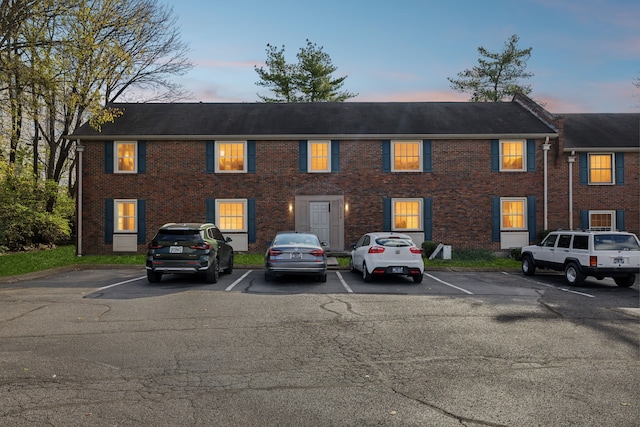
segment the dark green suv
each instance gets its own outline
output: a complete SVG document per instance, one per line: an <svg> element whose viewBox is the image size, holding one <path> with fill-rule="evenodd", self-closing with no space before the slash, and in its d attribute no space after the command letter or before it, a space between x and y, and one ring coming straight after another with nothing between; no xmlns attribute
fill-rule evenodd
<svg viewBox="0 0 640 427"><path fill-rule="evenodd" d="M195 273L202 274L208 283L217 283L220 272L231 273L233 269L234 257L233 249L229 244L232 238L225 238L217 227L210 223L169 223L162 226L149 244L146 262L147 278L150 283L155 283L160 281L163 274L176 274Z"/></svg>

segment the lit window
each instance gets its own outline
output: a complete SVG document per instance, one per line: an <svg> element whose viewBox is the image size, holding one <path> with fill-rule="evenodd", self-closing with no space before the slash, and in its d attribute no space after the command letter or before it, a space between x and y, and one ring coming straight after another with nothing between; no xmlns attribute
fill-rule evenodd
<svg viewBox="0 0 640 427"><path fill-rule="evenodd" d="M116 172L121 173L133 173L137 172L137 164L136 160L137 154L137 142L115 142L114 146L116 161Z"/></svg>
<svg viewBox="0 0 640 427"><path fill-rule="evenodd" d="M115 232L137 232L137 200L114 200L115 216Z"/></svg>
<svg viewBox="0 0 640 427"><path fill-rule="evenodd" d="M596 231L615 231L615 226L614 222L615 220L615 211L589 211L589 229Z"/></svg>
<svg viewBox="0 0 640 427"><path fill-rule="evenodd" d="M523 171L525 166L525 141L519 140L517 141L500 141L500 171Z"/></svg>
<svg viewBox="0 0 640 427"><path fill-rule="evenodd" d="M247 203L245 199L237 199L235 200L216 200L216 217L216 224L221 231L226 232L247 232Z"/></svg>
<svg viewBox="0 0 640 427"><path fill-rule="evenodd" d="M501 199L501 226L502 230L523 230L527 228L526 219L526 199Z"/></svg>
<svg viewBox="0 0 640 427"><path fill-rule="evenodd" d="M308 156L309 166L308 168L309 172L330 172L330 153L331 145L329 141L308 141Z"/></svg>
<svg viewBox="0 0 640 427"><path fill-rule="evenodd" d="M216 151L217 161L216 172L246 172L246 142L216 142Z"/></svg>
<svg viewBox="0 0 640 427"><path fill-rule="evenodd" d="M613 184L613 154L589 154L588 162L589 170L589 184Z"/></svg>
<svg viewBox="0 0 640 427"><path fill-rule="evenodd" d="M393 230L401 231L418 230L422 229L421 219L422 217L422 201L413 199L394 199L392 202Z"/></svg>
<svg viewBox="0 0 640 427"><path fill-rule="evenodd" d="M422 144L419 142L401 141L403 142L395 141L392 144L392 171L421 171L421 150Z"/></svg>

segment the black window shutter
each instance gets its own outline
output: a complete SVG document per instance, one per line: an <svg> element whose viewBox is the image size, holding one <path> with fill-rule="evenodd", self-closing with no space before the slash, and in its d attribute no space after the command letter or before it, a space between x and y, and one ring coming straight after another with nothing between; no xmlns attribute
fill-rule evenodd
<svg viewBox="0 0 640 427"><path fill-rule="evenodd" d="M104 214L105 220L105 226L104 230L105 234L105 244L113 244L114 220L114 199L105 199L105 210Z"/></svg>
<svg viewBox="0 0 640 427"><path fill-rule="evenodd" d="M114 141L106 141L104 144L105 174L110 174L114 173Z"/></svg>
<svg viewBox="0 0 640 427"><path fill-rule="evenodd" d="M137 204L137 243L142 244L146 243L146 199L138 199Z"/></svg>

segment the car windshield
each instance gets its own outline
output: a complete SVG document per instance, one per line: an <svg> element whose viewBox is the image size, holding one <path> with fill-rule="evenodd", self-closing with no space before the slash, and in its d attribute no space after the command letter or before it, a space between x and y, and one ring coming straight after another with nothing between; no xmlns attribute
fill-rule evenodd
<svg viewBox="0 0 640 427"><path fill-rule="evenodd" d="M160 244L172 244L178 242L197 242L202 240L198 231L194 230L163 230L157 234L154 240Z"/></svg>
<svg viewBox="0 0 640 427"><path fill-rule="evenodd" d="M413 242L409 239L397 237L386 237L382 238L376 238L376 244L383 246L390 247L400 247L413 246Z"/></svg>
<svg viewBox="0 0 640 427"><path fill-rule="evenodd" d="M637 240L631 235L618 235L613 234L609 235L594 235L594 246L595 250L640 250Z"/></svg>
<svg viewBox="0 0 640 427"><path fill-rule="evenodd" d="M320 246L318 238L314 235L310 234L288 233L284 234L278 234L274 240L273 245L309 245Z"/></svg>

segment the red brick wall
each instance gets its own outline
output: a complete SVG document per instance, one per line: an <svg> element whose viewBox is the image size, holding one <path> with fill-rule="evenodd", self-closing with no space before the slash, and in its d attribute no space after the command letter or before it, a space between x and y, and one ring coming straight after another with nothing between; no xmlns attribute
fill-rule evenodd
<svg viewBox="0 0 640 427"><path fill-rule="evenodd" d="M83 250L85 254L111 253L111 247L104 244L104 200L121 198L146 199L146 241L150 240L158 227L167 222L205 221L205 199L210 198L256 198L256 244L250 244L250 252L261 252L276 231L295 228L294 215L288 210L297 195L322 194L342 194L350 209L345 214L345 243L347 247L364 232L382 229L383 198L388 197L422 198L429 197L433 199L433 240L450 244L457 248L483 248L499 251L499 244L491 241L491 196L514 197L535 196L537 203L537 230L543 229L543 162L542 139L536 142L536 172L492 173L490 161L490 142L486 140L432 140L432 173L382 173L382 144L378 139L340 142L340 172L330 174L300 173L298 169L298 141L258 141L256 145L256 174L206 174L205 141L147 142L146 174L104 174L104 144L100 142L84 142ZM625 158L626 176L625 186L602 188L579 188L577 163L574 167L574 227L579 226L579 209L603 209L608 206L626 209L627 228L638 224L638 154L627 153ZM552 147L548 154L549 174L549 228L568 228L568 165L557 141L552 141ZM139 245L139 253L146 250L145 245Z"/></svg>

